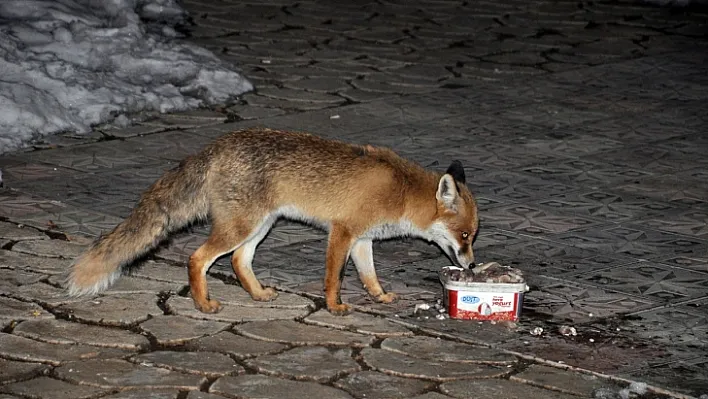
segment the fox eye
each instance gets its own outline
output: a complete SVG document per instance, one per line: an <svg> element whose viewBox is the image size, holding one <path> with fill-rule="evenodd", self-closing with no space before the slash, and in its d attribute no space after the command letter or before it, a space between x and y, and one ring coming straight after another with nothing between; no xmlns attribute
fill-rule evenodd
<svg viewBox="0 0 708 399"><path fill-rule="evenodd" d="M469 238L469 233L467 232L462 232L461 237L462 235L462 238L466 240L467 239Z"/></svg>

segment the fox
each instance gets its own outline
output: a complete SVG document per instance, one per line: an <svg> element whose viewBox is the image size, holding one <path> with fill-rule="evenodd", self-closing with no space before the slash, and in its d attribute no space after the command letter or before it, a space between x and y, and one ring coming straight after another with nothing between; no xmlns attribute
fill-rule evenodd
<svg viewBox="0 0 708 399"><path fill-rule="evenodd" d="M207 314L222 311L222 304L208 294L206 274L215 259L231 253L231 264L239 283L255 301L272 301L279 295L274 288L263 286L252 271L252 262L257 248L277 219L284 218L322 228L328 233L324 277L325 308L333 315L346 315L352 311L352 306L342 302L340 294L345 265L351 258L366 292L375 302L390 303L399 298L395 292L384 292L375 270L372 249L372 241L408 237L420 238L436 244L457 266L467 269L474 264L473 242L479 227L476 201L466 184L464 167L460 161L453 161L445 173L434 172L401 157L389 148L346 143L307 133L276 130L261 127L237 130L219 137L199 152L186 158L176 167L167 171L143 193L128 217L107 234L100 237L71 265L65 283L71 296L94 295L110 286L138 259L148 254L172 233L198 221L209 221L211 225L208 238L189 258L188 269L189 290L196 309Z"/></svg>

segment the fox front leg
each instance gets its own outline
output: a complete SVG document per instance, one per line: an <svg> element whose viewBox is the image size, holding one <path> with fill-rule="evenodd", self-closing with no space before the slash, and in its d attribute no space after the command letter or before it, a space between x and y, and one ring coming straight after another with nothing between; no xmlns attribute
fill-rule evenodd
<svg viewBox="0 0 708 399"><path fill-rule="evenodd" d="M332 226L330 231L326 259L325 282L325 293L326 305L329 312L334 315L341 316L351 313L351 306L341 302L341 286L344 268L348 258L353 239L351 232L343 226L335 223Z"/></svg>
<svg viewBox="0 0 708 399"><path fill-rule="evenodd" d="M362 283L364 287L372 298L378 302L385 303L391 303L397 299L398 295L392 292L386 293L381 286L376 273L373 260L372 240L368 239L361 239L356 241L351 250L351 257L355 265Z"/></svg>

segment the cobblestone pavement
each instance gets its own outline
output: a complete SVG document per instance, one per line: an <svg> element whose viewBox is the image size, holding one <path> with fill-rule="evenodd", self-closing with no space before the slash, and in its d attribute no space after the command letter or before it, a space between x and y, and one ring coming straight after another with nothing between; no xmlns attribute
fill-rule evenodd
<svg viewBox="0 0 708 399"><path fill-rule="evenodd" d="M149 118L138 126L122 130L98 130L87 136L57 135L31 151L0 156L6 187L0 191L0 392L0 398L253 398L257 397L408 398L529 398L614 397L632 381L647 382L668 396L708 394L708 143L708 66L707 14L699 10L673 11L634 4L591 1L305 1L283 0L264 1L184 0L194 19L191 39L241 66L258 90L231 107ZM448 262L437 248L415 240L376 243L375 260L385 287L403 296L393 305L373 304L350 269L344 281L343 297L360 310L347 318L334 318L321 309L324 233L294 224L280 223L259 248L254 266L260 278L284 292L269 306L252 302L232 277L228 263L221 261L210 270L212 294L227 306L221 313L209 316L195 312L187 296L185 260L208 235L208 226L197 226L164 245L140 268L100 297L80 301L64 297L59 276L91 239L126 217L141 191L176 162L224 132L252 125L307 131L348 141L385 145L430 168L443 169L453 158L462 160L481 207L481 233L475 245L481 261L501 261L523 269L531 280L521 322L515 326L436 319L412 312L416 303L432 303L442 297L436 271ZM579 335L566 337L557 332L560 325L574 325ZM535 327L545 328L539 337L528 333Z"/></svg>

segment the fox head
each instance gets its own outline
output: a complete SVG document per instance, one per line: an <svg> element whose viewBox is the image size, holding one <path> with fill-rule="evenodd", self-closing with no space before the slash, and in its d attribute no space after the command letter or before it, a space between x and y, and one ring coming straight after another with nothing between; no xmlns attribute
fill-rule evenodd
<svg viewBox="0 0 708 399"><path fill-rule="evenodd" d="M443 176L439 179L436 195L437 209L435 219L429 229L430 239L443 249L450 259L459 266L466 269L473 265L474 259L472 244L478 230L478 223L477 206L474 198L465 184L465 174L462 164L458 161L454 161Z"/></svg>

